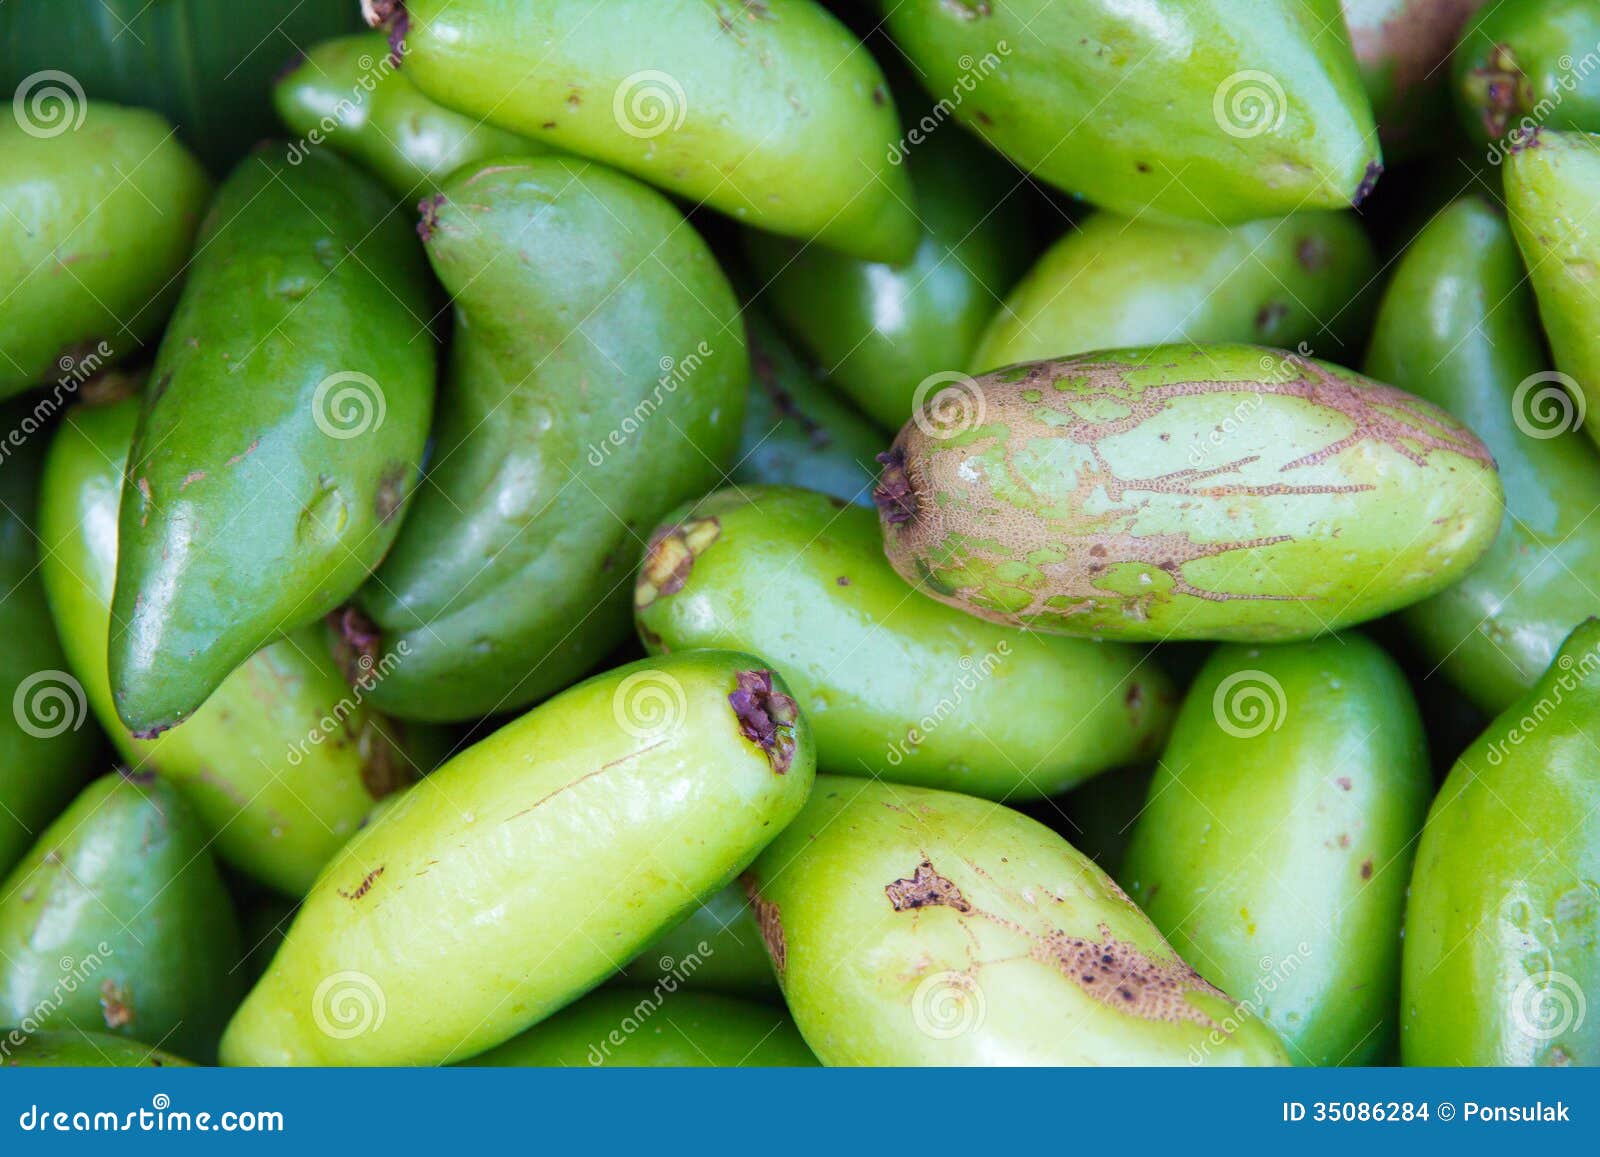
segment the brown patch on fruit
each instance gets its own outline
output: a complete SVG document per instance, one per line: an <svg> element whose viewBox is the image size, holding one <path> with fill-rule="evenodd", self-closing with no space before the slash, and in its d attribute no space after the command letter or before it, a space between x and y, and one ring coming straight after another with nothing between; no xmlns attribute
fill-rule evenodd
<svg viewBox="0 0 1600 1157"><path fill-rule="evenodd" d="M355 606L347 605L328 614L326 621L335 634L334 658L348 684L355 687L364 679L368 679L382 651L382 635L376 624Z"/></svg>
<svg viewBox="0 0 1600 1157"><path fill-rule="evenodd" d="M1351 201L1352 208L1358 208L1371 194L1384 171L1384 167L1381 162L1375 161L1369 163Z"/></svg>
<svg viewBox="0 0 1600 1157"><path fill-rule="evenodd" d="M895 912L921 909L925 907L948 907L958 912L967 913L972 912L972 906L964 897L954 882L938 873L929 861L923 860L910 877L898 879L885 886L885 892Z"/></svg>
<svg viewBox="0 0 1600 1157"><path fill-rule="evenodd" d="M442 193L425 198L418 203L419 219L416 228L418 235L424 243L430 241L438 227L438 219L440 211L447 201Z"/></svg>
<svg viewBox="0 0 1600 1157"><path fill-rule="evenodd" d="M406 480L412 474L412 468L406 463L398 463L390 466L380 477L378 486L374 497L374 513L381 525L388 523L403 504L407 496Z"/></svg>
<svg viewBox="0 0 1600 1157"><path fill-rule="evenodd" d="M366 23L373 28L388 27L389 61L396 66L402 64L405 37L409 27L409 15L402 0L361 0L361 12Z"/></svg>
<svg viewBox="0 0 1600 1157"><path fill-rule="evenodd" d="M113 1030L125 1027L134 1021L131 993L108 978L100 984L100 1003L103 1019L107 1028Z"/></svg>
<svg viewBox="0 0 1600 1157"><path fill-rule="evenodd" d="M739 723L741 734L765 752L773 771L780 775L786 774L792 764L795 752L794 730L799 717L798 705L791 697L774 688L772 672L768 670L740 671L736 677L736 689L727 698Z"/></svg>
<svg viewBox="0 0 1600 1157"><path fill-rule="evenodd" d="M1325 240L1319 237L1307 237L1300 240L1296 247L1296 260L1307 272L1318 272L1326 265L1329 254L1329 248Z"/></svg>
<svg viewBox="0 0 1600 1157"><path fill-rule="evenodd" d="M757 383L769 397L780 416L798 424L813 447L820 449L829 445L832 439L826 429L799 408L792 394L780 384L770 353L753 337L749 337L751 365Z"/></svg>
<svg viewBox="0 0 1600 1157"><path fill-rule="evenodd" d="M382 800L414 782L413 766L406 754L386 728L369 719L362 727L356 744L361 756L361 777L364 788L374 801Z"/></svg>
<svg viewBox="0 0 1600 1157"><path fill-rule="evenodd" d="M1361 864L1360 873L1362 880L1370 880L1373 874L1374 868L1372 858L1368 858Z"/></svg>
<svg viewBox="0 0 1600 1157"><path fill-rule="evenodd" d="M380 866L367 872L359 883L353 890L337 889L338 894L342 897L352 901L359 901L370 892L376 882L383 874L385 870L385 865Z"/></svg>
<svg viewBox="0 0 1600 1157"><path fill-rule="evenodd" d="M1213 1029L1218 1027L1211 1017L1190 1002L1189 993L1196 992L1223 1000L1228 998L1175 955L1171 960L1154 960L1132 943L1115 939L1108 924L1099 924L1099 941L1054 932L1036 942L1029 956L1052 967L1097 1002L1145 1020L1195 1023Z"/></svg>
<svg viewBox="0 0 1600 1157"><path fill-rule="evenodd" d="M760 933L769 956L780 979L786 972L786 939L778 906L761 895L753 874L746 873L741 879L741 883L754 913Z"/></svg>
<svg viewBox="0 0 1600 1157"><path fill-rule="evenodd" d="M1490 138L1505 137L1517 113L1531 103L1531 92L1527 76L1520 67L1510 45L1496 44L1490 52L1484 65L1470 70L1466 76L1469 95L1477 105L1483 129Z"/></svg>
<svg viewBox="0 0 1600 1157"><path fill-rule="evenodd" d="M877 460L884 468L873 491L872 498L886 524L893 526L901 525L915 520L918 508L916 495L906 464L906 456L903 448L898 444L888 451L878 455Z"/></svg>
<svg viewBox="0 0 1600 1157"><path fill-rule="evenodd" d="M686 585L695 561L721 535L720 521L714 515L659 527L651 537L635 588L634 606L641 609L650 606L659 598L674 595Z"/></svg>
<svg viewBox="0 0 1600 1157"><path fill-rule="evenodd" d="M1425 86L1438 69L1447 62L1467 19L1483 4L1485 0L1412 0L1397 10L1391 18L1376 25L1352 25L1349 30L1355 55L1365 71L1378 71L1388 75L1395 97L1401 100L1414 91Z"/></svg>

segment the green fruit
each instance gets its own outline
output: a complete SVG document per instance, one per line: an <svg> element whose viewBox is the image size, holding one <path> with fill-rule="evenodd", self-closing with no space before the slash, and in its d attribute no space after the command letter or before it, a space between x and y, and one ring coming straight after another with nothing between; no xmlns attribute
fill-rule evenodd
<svg viewBox="0 0 1600 1157"><path fill-rule="evenodd" d="M915 246L916 224L904 175L889 159L899 130L886 82L872 57L846 28L811 0L771 0L739 6L692 0L612 0L598 18L590 0L409 0L373 6L400 12L405 72L423 93L446 106L553 147L600 161L761 229L808 239L873 260L903 260Z"/></svg>
<svg viewBox="0 0 1600 1157"><path fill-rule="evenodd" d="M1364 86L1371 102L1384 151L1391 158L1433 150L1440 139L1447 139L1448 65L1461 28L1486 0L1344 0L1341 5Z"/></svg>
<svg viewBox="0 0 1600 1157"><path fill-rule="evenodd" d="M961 791L991 799L1034 798L1055 794L1100 771L1154 754L1167 731L1173 697L1166 679L1132 647L1050 637L1029 637L941 605L908 589L885 560L874 514L813 492L792 488L727 489L677 511L655 530L635 587L636 618L644 644L657 654L711 646L759 653L782 671L807 710L824 770Z"/></svg>
<svg viewBox="0 0 1600 1157"><path fill-rule="evenodd" d="M761 939L759 927L745 895L737 885L730 885L706 897L682 922L669 929L622 970L618 980L629 987L650 987L669 978L685 989L765 1000L777 995L776 982Z"/></svg>
<svg viewBox="0 0 1600 1157"><path fill-rule="evenodd" d="M51 380L65 393L158 334L176 295L211 185L197 161L172 136L171 126L156 113L97 102L90 106L57 89L42 105L0 120L0 286L0 398Z"/></svg>
<svg viewBox="0 0 1600 1157"><path fill-rule="evenodd" d="M1395 270L1382 303L1365 370L1375 378L1393 383L1447 409L1481 436L1495 459L1505 492L1506 508L1501 530L1485 557L1450 588L1401 612L1403 622L1430 670L1441 670L1487 712L1500 712L1520 697L1547 668L1568 632L1600 606L1585 576L1600 572L1600 525L1590 516L1600 503L1600 455L1576 430L1575 404L1547 368L1535 306L1506 220L1485 202L1472 196L1449 206L1414 240Z"/></svg>
<svg viewBox="0 0 1600 1157"><path fill-rule="evenodd" d="M1317 1066L1378 1064L1393 1046L1399 979L1402 918L1413 850L1433 789L1421 719L1403 673L1375 642L1353 633L1279 647L1222 646L1213 654L1185 699L1119 875L1132 897L1184 958L1279 1031L1296 1063Z"/></svg>
<svg viewBox="0 0 1600 1157"><path fill-rule="evenodd" d="M466 1063L475 1066L528 1067L767 1067L816 1066L817 1062L787 1014L769 1005L705 993L607 988L589 995L526 1032Z"/></svg>
<svg viewBox="0 0 1600 1157"><path fill-rule="evenodd" d="M1182 961L1109 877L1049 829L1000 805L945 792L823 776L805 809L744 876L792 1014L816 1056L826 1065L1042 1065L1285 1064L1283 1047L1269 1027L1213 987Z"/></svg>
<svg viewBox="0 0 1600 1157"><path fill-rule="evenodd" d="M207 852L201 826L173 788L157 780L131 779L115 772L91 783L46 831L0 887L0 1022L23 1030L76 1028L87 1031L108 1031L204 1061L214 1055L218 1035L243 986L233 968L240 958L239 932L231 900Z"/></svg>
<svg viewBox="0 0 1600 1157"><path fill-rule="evenodd" d="M324 144L366 167L400 196L413 199L434 191L444 178L460 166L507 153L539 153L545 149L522 137L442 107L420 93L392 55L386 38L378 32L333 39L315 46L274 84L274 103L282 121L299 138L291 147L290 156L300 156Z"/></svg>
<svg viewBox="0 0 1600 1157"><path fill-rule="evenodd" d="M1505 202L1511 227L1523 257L1556 365L1567 378L1563 383L1574 395L1582 419L1590 396L1600 399L1600 296L1595 287L1600 275L1600 221L1593 212L1596 187L1600 187L1600 135L1540 131L1523 147L1508 157L1504 166ZM1584 425L1591 439L1600 444L1600 416Z"/></svg>
<svg viewBox="0 0 1600 1157"><path fill-rule="evenodd" d="M749 371L735 297L703 241L665 197L621 174L578 160L544 157L497 160L457 172L427 207L423 231L436 274L454 299L456 332L432 468L393 552L340 623L348 652L394 668L373 691L372 702L406 719L455 720L512 710L560 689L601 662L628 634L628 567L652 524L672 506L719 483L736 450Z"/></svg>
<svg viewBox="0 0 1600 1157"><path fill-rule="evenodd" d="M904 264L884 264L753 232L745 233L745 250L764 287L760 300L863 411L889 430L898 428L918 406L926 378L964 368L998 301L1025 268L1029 255L1026 217L1016 194L1016 178L960 130L953 128L932 136L908 154L921 233L916 251Z"/></svg>
<svg viewBox="0 0 1600 1157"><path fill-rule="evenodd" d="M122 505L109 672L119 715L135 733L147 737L186 719L235 668L271 640L320 619L351 594L388 549L418 474L431 416L435 350L426 330L430 293L415 242L381 190L349 165L322 151L291 164L280 146L270 146L243 162L221 189L201 233L199 252L155 363L129 466L130 500Z"/></svg>
<svg viewBox="0 0 1600 1157"><path fill-rule="evenodd" d="M94 727L85 725L87 713L83 688L67 669L68 664L50 617L40 576L41 554L34 527L43 443L38 417L48 418L53 408L43 399L36 408L21 400L0 408L0 426L10 434L0 445L0 635L7 644L0 651L0 873L7 872L84 783L101 745Z"/></svg>
<svg viewBox="0 0 1600 1157"><path fill-rule="evenodd" d="M78 1030L43 1031L24 1034L18 1030L0 1031L0 1068L7 1067L191 1067L189 1062L155 1048L114 1035Z"/></svg>
<svg viewBox="0 0 1600 1157"><path fill-rule="evenodd" d="M1253 342L1290 349L1301 343L1338 345L1365 332L1366 313L1358 298L1377 273L1376 255L1359 222L1350 214L1317 211L1230 227L1133 221L1105 213L1094 214L1048 250L995 314L968 365L977 373L1026 361L1074 355L1097 349L1177 342Z"/></svg>
<svg viewBox="0 0 1600 1157"><path fill-rule="evenodd" d="M1136 640L1283 641L1309 637L1384 614L1450 586L1480 558L1494 538L1503 511L1499 481L1488 452L1470 430L1430 403L1329 364L1259 347L1220 344L1119 350L1012 367L949 389L900 432L877 492L889 557L903 577L940 600L995 621L1059 633Z"/></svg>
<svg viewBox="0 0 1600 1157"><path fill-rule="evenodd" d="M270 99L272 78L291 49L360 27L356 3L297 0L80 0L7 0L0 4L0 88L9 93L43 71L70 73L72 85L57 80L57 92L81 85L90 97L157 109L216 171L225 171L275 128Z"/></svg>
<svg viewBox="0 0 1600 1157"><path fill-rule="evenodd" d="M73 408L53 439L45 469L40 507L43 582L71 669L81 682L93 711L130 766L156 771L179 787L213 838L217 855L254 877L296 897L306 891L322 866L356 829L375 799L395 790L429 767L416 736L373 711L363 693L346 685L320 628L304 628L265 648L234 670L186 723L151 740L135 739L115 714L106 665L124 469L139 413L139 399L127 397L115 402ZM381 680L383 671L367 671L369 684Z"/></svg>
<svg viewBox="0 0 1600 1157"><path fill-rule="evenodd" d="M1490 159L1497 162L1523 144L1539 129L1600 132L1600 71L1595 55L1600 46L1600 10L1592 0L1498 0L1484 8L1462 34L1452 62L1452 81L1462 124L1477 143L1490 145Z"/></svg>
<svg viewBox="0 0 1600 1157"><path fill-rule="evenodd" d="M1433 804L1418 849L1407 911L1401 1015L1403 1060L1408 1066L1517 1065L1590 1066L1600 1064L1600 1021L1591 1005L1600 985L1600 782L1594 771L1600 726L1600 621L1591 618L1574 630L1548 671L1461 756Z"/></svg>
<svg viewBox="0 0 1600 1157"><path fill-rule="evenodd" d="M867 506L876 476L876 457L888 443L885 437L853 407L835 396L825 383L806 369L768 320L751 305L744 312L752 375L739 450L729 478L736 484L798 484Z"/></svg>
<svg viewBox="0 0 1600 1157"><path fill-rule="evenodd" d="M1031 174L1110 210L1229 224L1306 209L1344 207L1361 202L1382 171L1376 131L1336 0L1212 0L1206 3L1131 6L1119 0L884 0L885 24L929 91L968 126Z"/></svg>
<svg viewBox="0 0 1600 1157"><path fill-rule="evenodd" d="M749 655L704 651L626 665L575 686L465 751L425 780L350 841L314 886L269 969L229 1026L221 1052L228 1064L436 1064L473 1056L540 1021L600 982L735 876L798 811L811 787L815 759L810 734L781 681Z"/></svg>

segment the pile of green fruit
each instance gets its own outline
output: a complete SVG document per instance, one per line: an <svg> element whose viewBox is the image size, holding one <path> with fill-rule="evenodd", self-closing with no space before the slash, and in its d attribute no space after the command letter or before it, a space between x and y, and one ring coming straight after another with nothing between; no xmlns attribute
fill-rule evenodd
<svg viewBox="0 0 1600 1157"><path fill-rule="evenodd" d="M338 4L12 0L0 9L0 77L14 92L0 151L0 632L0 1065L1597 1065L1600 1057L1600 422L1585 400L1600 384L1600 7L1591 0L881 0L339 0Z"/></svg>

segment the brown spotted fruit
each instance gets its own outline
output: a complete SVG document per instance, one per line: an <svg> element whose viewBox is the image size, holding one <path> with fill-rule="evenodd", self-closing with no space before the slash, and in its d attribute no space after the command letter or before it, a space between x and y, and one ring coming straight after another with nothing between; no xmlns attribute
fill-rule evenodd
<svg viewBox="0 0 1600 1157"><path fill-rule="evenodd" d="M1273 1029L1209 983L1175 953L1145 915L1095 864L1046 827L1001 805L953 793L822 775L806 808L743 876L789 1007L812 1052L826 1065L1283 1065L1288 1059Z"/></svg>
<svg viewBox="0 0 1600 1157"><path fill-rule="evenodd" d="M1174 345L1098 352L1011 367L945 387L900 431L875 492L890 560L905 579L940 600L995 621L1057 633L1145 641L1189 639L1276 641L1306 638L1387 613L1446 588L1472 566L1495 538L1503 496L1491 454L1467 427L1438 406L1327 363L1250 345Z"/></svg>
<svg viewBox="0 0 1600 1157"><path fill-rule="evenodd" d="M600 983L734 877L798 813L813 783L815 756L810 731L782 680L752 655L699 650L625 665L572 687L457 756L386 808L337 855L309 893L265 975L237 1012L222 1042L224 1063L251 1065L362 1065L437 1064L463 1060L515 1036Z"/></svg>
<svg viewBox="0 0 1600 1157"><path fill-rule="evenodd" d="M1050 796L1106 769L1155 755L1167 731L1174 697L1165 675L1134 646L1039 635L1026 639L1011 629L961 613L910 590L885 560L875 515L822 494L792 487L745 487L724 490L675 511L653 534L635 586L635 613L642 640L655 653L716 646L758 653L782 671L809 714L823 769L1003 799Z"/></svg>

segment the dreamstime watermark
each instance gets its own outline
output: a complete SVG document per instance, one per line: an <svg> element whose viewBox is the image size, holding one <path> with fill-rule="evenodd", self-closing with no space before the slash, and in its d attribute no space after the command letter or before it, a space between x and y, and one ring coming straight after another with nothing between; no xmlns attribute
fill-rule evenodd
<svg viewBox="0 0 1600 1157"><path fill-rule="evenodd" d="M915 389L912 402L913 420L922 433L936 440L948 440L983 426L987 415L986 397L982 386L970 375L954 371L941 371L928 376Z"/></svg>
<svg viewBox="0 0 1600 1157"><path fill-rule="evenodd" d="M690 354L680 359L664 355L657 364L662 373L650 395L640 400L633 409L598 445L590 443L587 458L592 467L602 466L613 449L622 447L637 433L668 397L674 394L716 351L706 342L702 340Z"/></svg>
<svg viewBox="0 0 1600 1157"><path fill-rule="evenodd" d="M677 960L665 955L657 962L661 975L649 991L643 994L633 1008L600 1042L591 1044L586 1056L591 1066L602 1066L610 1057L613 1049L622 1047L631 1036L645 1026L649 1019L663 1007L667 999L715 953L709 942L702 940L696 944L694 950Z"/></svg>
<svg viewBox="0 0 1600 1157"><path fill-rule="evenodd" d="M1512 414L1515 425L1524 434L1536 439L1547 440L1578 429L1586 417L1585 393L1579 383L1569 375L1556 371L1543 371L1526 377L1514 390L1511 401Z"/></svg>
<svg viewBox="0 0 1600 1157"><path fill-rule="evenodd" d="M1569 1032L1576 1033L1582 1026L1587 1016L1587 1000L1581 985L1572 975L1557 971L1545 971L1527 976L1518 986L1511 999L1512 1017L1519 1031L1536 1040L1550 1041Z"/></svg>
<svg viewBox="0 0 1600 1157"><path fill-rule="evenodd" d="M682 127L687 117L688 107L687 96L680 82L673 75L659 70L649 69L632 73L619 84L613 95L613 116L618 127L627 135L643 140L649 140Z"/></svg>
<svg viewBox="0 0 1600 1157"><path fill-rule="evenodd" d="M1490 141L1485 154L1486 162L1497 167L1508 156L1527 146L1535 137L1538 131L1564 104L1568 95L1575 92L1581 83L1600 70L1600 43L1576 60L1569 54L1563 54L1556 61L1558 71L1554 91L1539 98L1528 111L1514 122L1496 117L1484 125L1495 139ZM1477 77L1478 81L1486 85L1512 85L1520 100L1525 104L1532 94L1524 89L1527 81L1505 47L1497 46L1491 55L1488 75Z"/></svg>
<svg viewBox="0 0 1600 1157"><path fill-rule="evenodd" d="M322 433L337 440L348 440L381 428L386 416L386 400L382 389L372 377L358 371L340 371L326 377L316 387L312 401L314 422Z"/></svg>
<svg viewBox="0 0 1600 1157"><path fill-rule="evenodd" d="M1516 720L1505 734L1490 742L1487 760L1491 766L1500 766L1512 748L1520 746L1563 702L1567 693L1576 691L1600 665L1600 651L1590 649L1576 663L1572 656L1563 654L1558 658L1551 671L1555 676L1548 693L1543 695Z"/></svg>
<svg viewBox="0 0 1600 1157"><path fill-rule="evenodd" d="M683 724L688 712L687 696L681 683L667 672L647 669L628 675L617 686L613 696L613 713L616 723L628 734L639 739L656 739L672 734Z"/></svg>
<svg viewBox="0 0 1600 1157"><path fill-rule="evenodd" d="M1283 687L1274 677L1264 671L1249 669L1231 673L1219 683L1212 697L1213 716L1219 727L1233 738L1248 739L1281 729L1287 714L1288 707Z"/></svg>
<svg viewBox="0 0 1600 1157"><path fill-rule="evenodd" d="M363 118L365 114L366 99L374 92L379 84L398 68L399 62L392 54L385 53L381 58L374 58L370 53L363 53L356 59L360 73L349 96L343 98L300 138L290 143L285 156L291 166L298 166L309 155L312 149L323 145L337 130Z"/></svg>
<svg viewBox="0 0 1600 1157"><path fill-rule="evenodd" d="M1276 77L1265 71L1251 69L1234 72L1219 84L1213 95L1213 116L1218 126L1227 134L1238 139L1248 139L1278 131L1286 118L1287 102L1285 91Z"/></svg>
<svg viewBox="0 0 1600 1157"><path fill-rule="evenodd" d="M112 357L115 351L102 339L91 349L80 354L63 353L55 363L59 374L51 391L38 397L31 409L0 440L0 462L4 461L14 450L19 449L33 436L48 425L50 421Z"/></svg>
<svg viewBox="0 0 1600 1157"><path fill-rule="evenodd" d="M398 668L411 651L409 640L402 639L376 663L369 654L360 654L355 663L356 676L350 680L351 694L343 697L301 738L291 745L287 758L290 765L298 768L313 747L320 746L326 739L347 731L347 722L363 704L365 697Z"/></svg>
<svg viewBox="0 0 1600 1157"><path fill-rule="evenodd" d="M941 97L932 108L907 130L900 140L891 144L887 156L891 165L898 166L904 162L911 149L925 142L964 103L966 96L972 93L981 81L986 79L999 69L1003 59L1011 55L1011 46L1003 39L997 42L994 50L977 59L969 54L962 55L957 62L961 73L947 96Z"/></svg>
<svg viewBox="0 0 1600 1157"><path fill-rule="evenodd" d="M13 115L20 128L28 135L40 139L54 138L81 127L87 115L88 102L82 85L72 75L59 70L49 69L32 73L20 82L13 95Z"/></svg>
<svg viewBox="0 0 1600 1157"><path fill-rule="evenodd" d="M1214 1048L1224 1046L1230 1037L1252 1019L1259 1015L1259 1011L1273 994L1311 959L1311 947L1303 941L1296 945L1294 951L1279 961L1270 955L1261 957L1258 963L1259 976L1249 997L1237 1000L1226 1016L1211 1029L1204 1041L1190 1048L1189 1059L1191 1065L1203 1064Z"/></svg>
<svg viewBox="0 0 1600 1157"><path fill-rule="evenodd" d="M116 952L106 941L101 941L81 961L69 956L58 961L61 974L49 995L37 1003L32 1010L8 1029L5 1036L0 1038L0 1058L9 1058L13 1050L25 1046L27 1037L38 1031L51 1027L50 1018L80 986L89 983L94 975Z"/></svg>
<svg viewBox="0 0 1600 1157"><path fill-rule="evenodd" d="M314 991L311 1008L314 1023L326 1036L338 1040L352 1039L380 1029L386 1017L386 997L381 985L367 973L346 969L323 979Z"/></svg>
<svg viewBox="0 0 1600 1157"><path fill-rule="evenodd" d="M936 1040L951 1040L981 1028L986 1017L987 1008L984 993L976 978L971 972L944 970L927 975L920 981L911 998L911 1008L914 1025L925 1035Z"/></svg>
<svg viewBox="0 0 1600 1157"><path fill-rule="evenodd" d="M923 715L916 725L908 730L904 739L892 741L887 749L886 758L891 766L897 767L913 754L918 746L941 725L957 713L966 697L990 677L994 671L1011 653L1010 642L1003 640L976 661L969 655L963 655L959 661L960 673L946 694L942 696L931 712Z"/></svg>
<svg viewBox="0 0 1600 1157"><path fill-rule="evenodd" d="M80 682L68 672L53 669L32 673L19 683L13 695L13 714L18 726L27 734L38 739L50 739L80 728L87 717L88 709L86 695Z"/></svg>

